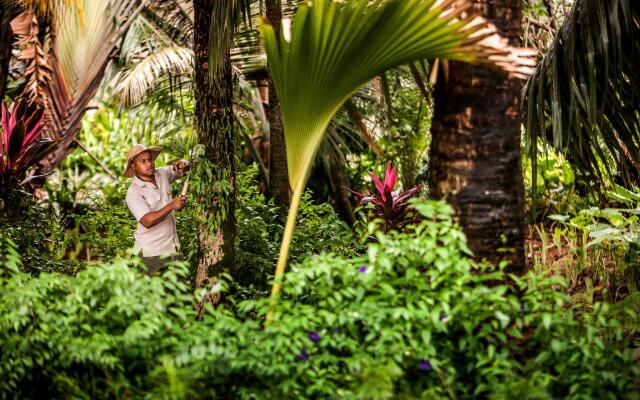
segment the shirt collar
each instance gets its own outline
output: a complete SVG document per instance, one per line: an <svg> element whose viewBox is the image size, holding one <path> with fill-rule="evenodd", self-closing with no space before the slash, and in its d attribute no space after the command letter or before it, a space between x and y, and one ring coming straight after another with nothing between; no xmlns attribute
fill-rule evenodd
<svg viewBox="0 0 640 400"><path fill-rule="evenodd" d="M135 175L134 175L132 183L138 186L143 187L153 187L153 184L150 182L144 181L139 178ZM154 173L154 174L156 178L156 182L158 182L157 179L159 176L159 171L156 169Z"/></svg>

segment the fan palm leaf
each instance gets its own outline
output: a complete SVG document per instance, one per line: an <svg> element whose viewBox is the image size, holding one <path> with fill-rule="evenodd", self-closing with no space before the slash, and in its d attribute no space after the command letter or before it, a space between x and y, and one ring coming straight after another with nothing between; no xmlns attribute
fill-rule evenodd
<svg viewBox="0 0 640 400"><path fill-rule="evenodd" d="M46 136L56 139L60 138L60 143L51 157L43 163L43 169L50 170L66 157L73 148L73 141L80 128L82 118L89 102L93 97L104 75L105 69L118 48L124 33L148 0L81 0L83 14L79 15L77 7L63 4L51 23L50 32L45 43L40 43L37 37L37 21L32 14L24 14L21 20L17 21L14 31L19 38L23 49L19 57L26 60L30 63L25 76L27 80L26 90L30 99L45 109Z"/></svg>
<svg viewBox="0 0 640 400"><path fill-rule="evenodd" d="M533 176L536 176L537 144L539 137L560 152L568 155L574 166L595 181L602 181L603 176L612 172L605 161L605 149L613 155L616 169L629 181L638 180L640 169L640 75L640 3L636 0L611 0L607 1L577 0L554 40L550 48L529 79L523 91L523 113L526 119L526 146L533 165ZM534 194L536 182L534 178Z"/></svg>
<svg viewBox="0 0 640 400"><path fill-rule="evenodd" d="M471 5L469 1L403 0L348 0L339 3L326 0L314 0L299 7L292 24L291 32L276 33L268 23L263 23L260 28L264 39L269 64L281 105L286 144L289 176L293 194L275 275L272 298L276 299L285 267L299 204L313 160L323 139L327 126L340 107L361 85L392 67L423 59L445 58L466 61L482 61L499 65L513 73L526 74L531 61L519 58L519 53L495 33L495 29L486 22L466 12Z"/></svg>

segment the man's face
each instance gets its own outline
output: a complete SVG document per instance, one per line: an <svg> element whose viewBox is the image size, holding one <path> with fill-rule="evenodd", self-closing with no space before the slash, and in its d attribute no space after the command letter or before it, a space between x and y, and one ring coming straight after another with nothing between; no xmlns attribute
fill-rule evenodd
<svg viewBox="0 0 640 400"><path fill-rule="evenodd" d="M155 169L154 162L149 151L144 151L135 157L132 162L132 166L136 175L146 177L150 177L154 175Z"/></svg>

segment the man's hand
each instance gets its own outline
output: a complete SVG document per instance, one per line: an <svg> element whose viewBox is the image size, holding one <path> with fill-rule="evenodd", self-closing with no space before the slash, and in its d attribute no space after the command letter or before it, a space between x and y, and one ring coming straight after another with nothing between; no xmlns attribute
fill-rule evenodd
<svg viewBox="0 0 640 400"><path fill-rule="evenodd" d="M183 208L185 206L186 202L186 197L182 196L179 196L176 198L170 203L173 209L175 210L179 210Z"/></svg>
<svg viewBox="0 0 640 400"><path fill-rule="evenodd" d="M174 171L178 171L182 173L190 170L191 168L190 164L188 161L182 160L177 160L172 163L172 166Z"/></svg>
<svg viewBox="0 0 640 400"><path fill-rule="evenodd" d="M177 210L181 209L185 206L186 202L186 197L179 196L173 200L158 211L150 212L145 215L140 219L140 223L146 228L150 228L154 226L167 217L173 210Z"/></svg>

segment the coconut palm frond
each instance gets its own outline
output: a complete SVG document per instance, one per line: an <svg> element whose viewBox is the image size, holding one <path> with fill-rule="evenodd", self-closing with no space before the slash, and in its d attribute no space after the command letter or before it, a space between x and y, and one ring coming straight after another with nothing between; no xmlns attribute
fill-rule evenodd
<svg viewBox="0 0 640 400"><path fill-rule="evenodd" d="M142 11L142 15L155 27L157 31L163 32L174 41L174 44L185 47L192 46L194 30L194 21L193 0L154 0Z"/></svg>
<svg viewBox="0 0 640 400"><path fill-rule="evenodd" d="M527 149L536 175L537 141L541 139L560 152L566 154L573 165L588 177L601 182L604 176L618 173L629 183L639 184L640 168L640 62L640 3L636 0L621 0L601 1L577 0L548 51L529 79L523 91L523 113L526 119L526 135ZM615 160L614 171L606 162L605 152L609 152Z"/></svg>
<svg viewBox="0 0 640 400"><path fill-rule="evenodd" d="M260 44L259 35L255 29L244 29L237 32L234 36L233 45L230 52L232 63L237 66L244 76L250 76L260 71L266 77L266 65L267 67L266 55Z"/></svg>
<svg viewBox="0 0 640 400"><path fill-rule="evenodd" d="M193 62L193 52L191 48L178 47L173 46L156 51L134 65L129 71L125 72L123 77L118 83L113 93L128 107L138 103L147 93L152 88L156 85L159 78L166 74L181 75L191 71Z"/></svg>
<svg viewBox="0 0 640 400"><path fill-rule="evenodd" d="M531 68L530 51L513 48L497 34L494 26L479 18L466 14L472 5L470 1L452 0L377 0L373 1L353 0L334 2L327 0L313 0L299 7L289 33L284 22L284 31L276 33L268 23L260 25L276 90L280 99L287 153L289 176L293 191L292 200L275 276L274 297L279 291L279 282L284 270L299 204L313 160L324 137L327 126L342 104L363 84L390 68L419 60L439 58L491 63L517 75L525 75Z"/></svg>

